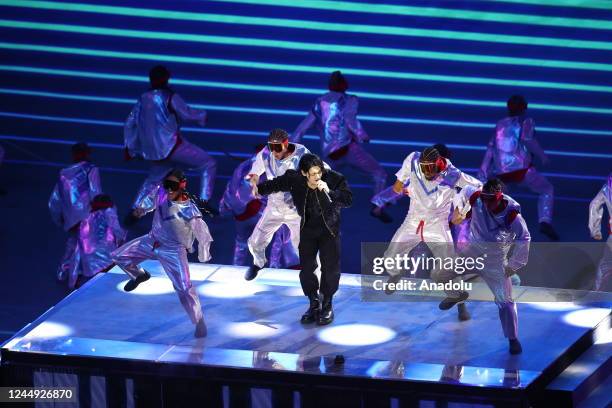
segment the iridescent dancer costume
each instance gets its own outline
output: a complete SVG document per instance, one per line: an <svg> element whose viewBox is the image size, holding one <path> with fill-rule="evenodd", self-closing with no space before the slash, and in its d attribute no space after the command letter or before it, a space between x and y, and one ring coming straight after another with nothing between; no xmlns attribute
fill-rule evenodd
<svg viewBox="0 0 612 408"><path fill-rule="evenodd" d="M382 208L390 205L394 205L401 200L409 196L404 192L408 191L408 186L410 182L410 178L407 178L400 193L396 193L394 190L394 186L390 186L384 189L374 196L370 201L374 206ZM453 240L455 246L465 242L467 242L469 231L469 219L459 225L450 224L453 209L451 207L451 212L449 215L449 223ZM436 144L433 146L439 152L441 156L447 159L451 160L451 152L445 144Z"/></svg>
<svg viewBox="0 0 612 408"><path fill-rule="evenodd" d="M401 168L396 174L397 180L408 187L411 203L405 220L395 233L384 255L388 258L394 258L398 255L407 254L422 241L429 245L434 257L443 259L454 256L453 240L448 220L451 207L456 192L455 187L464 188L470 185L480 188L481 184L477 179L464 173L458 169L447 159L440 157L445 163L445 168L441 170L435 178L428 180L421 169L420 162L421 152L413 152L406 157ZM461 276L450 270L436 268L431 271L431 278L437 282L443 282L460 280ZM388 274L397 279L401 271L394 269L387 269ZM447 291L448 298L458 298L461 294L456 291Z"/></svg>
<svg viewBox="0 0 612 408"><path fill-rule="evenodd" d="M554 187L544 176L535 169L532 158L535 153L543 163L548 163L548 158L535 138L535 124L533 119L525 115L527 104L526 100L520 95L514 95L508 101L509 116L498 121L495 132L488 145L479 173L479 179L484 180L491 177L496 177L506 184L516 184L529 189L538 195L538 218L540 223L540 230L552 239L557 240L558 236L552 227L554 196Z"/></svg>
<svg viewBox="0 0 612 408"><path fill-rule="evenodd" d="M144 213L153 210L156 202L154 194L163 178L172 168L181 167L196 171L201 174L200 197L208 201L212 195L216 170L216 161L201 148L189 142L180 132L181 123L190 122L204 127L207 115L205 111L189 107L180 96L168 87L169 72L162 67L156 67L151 70L150 76L153 89L142 94L126 120L124 128L125 148L130 157L139 157L152 162L148 176L138 192L132 208L139 209ZM162 76L167 71L167 77Z"/></svg>
<svg viewBox="0 0 612 408"><path fill-rule="evenodd" d="M108 196L104 195L95 196L91 205L92 209L88 216L80 223L79 234L78 256L80 260L82 275L89 278L100 272L110 269L114 264L111 258L111 253L124 243L127 235L126 231L122 229L119 223L116 208Z"/></svg>
<svg viewBox="0 0 612 408"><path fill-rule="evenodd" d="M267 205L252 234L248 240L248 246L257 267L263 268L266 263L266 249L272 239L274 234L283 224L287 226L290 232L291 243L296 253L299 247L300 227L300 217L294 205L290 193L278 192L269 195ZM281 160L276 159L267 146L257 154L249 174L260 176L265 174L268 181L280 176L288 170L297 170L299 162L302 156L310 151L304 146L296 143L289 143L289 149L292 153L287 157Z"/></svg>
<svg viewBox="0 0 612 408"><path fill-rule="evenodd" d="M60 171L60 177L50 197L48 204L52 220L70 234L67 241L64 254L57 272L57 279L61 281L67 280L69 288L74 288L80 271L79 236L80 223L90 215L91 202L95 196L102 193L99 171L95 165L88 161L81 161Z"/></svg>
<svg viewBox="0 0 612 408"><path fill-rule="evenodd" d="M374 194L379 193L385 186L387 175L385 171L377 161L364 148L361 144L369 142L369 137L357 118L358 106L359 102L357 96L345 93L349 84L339 71L335 71L330 77L329 86L330 91L316 99L309 113L292 134L291 141L296 143L300 142L304 135L311 127L316 126L320 136L322 157L334 170L346 165L359 169L372 178L374 186Z"/></svg>
<svg viewBox="0 0 612 408"><path fill-rule="evenodd" d="M607 182L601 189L591 202L589 208L589 228L591 236L595 239L602 240L601 228L604 204L607 208L608 214L612 214L612 172L608 178ZM612 292L612 217L609 217L608 224L608 237L604 251L603 257L599 264L594 287L595 290Z"/></svg>
<svg viewBox="0 0 612 408"><path fill-rule="evenodd" d="M484 256L484 268L480 269L476 268L477 273L481 276L492 292L499 310L499 316L504 336L510 340L516 340L518 336L518 322L517 309L512 297L512 282L506 271L515 272L527 264L531 238L524 219L520 213L520 205L509 196L501 193L501 187L497 197L491 199L501 203L499 211L493 212L485 204L482 198L484 194L480 189L473 186L467 186L457 196L454 203L457 210L461 215L470 219L469 240L468 244L464 247L461 255L475 258Z"/></svg>
<svg viewBox="0 0 612 408"><path fill-rule="evenodd" d="M152 229L148 234L130 241L112 253L112 260L125 271L132 280L137 281L149 273L138 265L148 259L158 260L172 283L181 303L191 320L195 324L203 320L203 315L198 296L191 282L187 255L187 251L193 252L194 240L198 240L198 259L202 262L210 261L210 245L213 240L200 211L190 199L182 201L172 201L168 199L164 189L159 191L164 193L158 195L157 208L154 215Z"/></svg>
<svg viewBox="0 0 612 408"><path fill-rule="evenodd" d="M233 264L245 266L251 264L247 241L252 234L256 225L263 214L267 203L267 198L257 198L252 195L252 187L246 178L255 162L256 156L241 163L234 171L232 177L228 182L219 206L220 215L231 216L235 219L236 235L233 260ZM299 257L295 250L291 241L291 235L287 226L283 224L274 235L270 252L270 268L276 268L293 266L299 264Z"/></svg>

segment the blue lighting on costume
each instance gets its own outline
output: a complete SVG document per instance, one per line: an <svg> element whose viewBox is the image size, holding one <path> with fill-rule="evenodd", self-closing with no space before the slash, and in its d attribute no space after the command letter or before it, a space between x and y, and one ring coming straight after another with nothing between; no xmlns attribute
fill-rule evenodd
<svg viewBox="0 0 612 408"><path fill-rule="evenodd" d="M75 140L54 139L7 135L0 135L0 140L8 140L29 142L71 145L75 143ZM567 178L586 180L608 180L603 176L580 175L563 173L548 173L544 172L543 174L548 177ZM58 163L10 159L6 162L10 162L23 164L42 165L65 167L67 163ZM208 153L214 156L228 156L246 158L251 157L251 154L238 152L219 152L209 151ZM115 172L148 174L148 172L140 170L124 169L105 167L100 169ZM118 144L109 144L92 142L88 144L92 147L98 147L116 149L123 149L123 146ZM381 165L388 168L397 169L401 167L401 163L381 162ZM556 199L564 200L565 199L570 200L575 199L572 197L556 196ZM353 184L353 187L370 188L370 185ZM429 146L428 143L415 142L414 146ZM475 173L478 169L464 168L463 171ZM515 193L514 196L532 197L525 194ZM229 178L229 176L219 176L221 178ZM579 201L584 201L584 199L576 199ZM0 112L0 116L2 116L3 112ZM220 134L224 130L219 130Z"/></svg>

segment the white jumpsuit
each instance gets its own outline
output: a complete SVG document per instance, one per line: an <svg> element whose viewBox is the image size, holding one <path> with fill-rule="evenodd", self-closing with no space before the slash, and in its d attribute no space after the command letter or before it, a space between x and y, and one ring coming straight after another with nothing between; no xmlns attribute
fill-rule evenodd
<svg viewBox="0 0 612 408"><path fill-rule="evenodd" d="M407 254L422 241L427 243L435 258L445 258L454 256L453 240L448 220L450 211L456 192L455 187L465 188L468 184L479 188L481 184L478 180L460 171L446 158L447 168L432 180L427 180L421 170L419 163L420 152L412 152L404 161L401 168L396 174L397 179L406 185L408 181L408 189L411 201L408 213L404 221L395 233L384 256L393 258L397 255ZM432 279L437 282L445 282L460 278L454 271L435 268L431 273ZM396 269L387 269L388 274L394 276L402 272ZM458 297L459 293L455 291L447 291L448 297Z"/></svg>
<svg viewBox="0 0 612 408"><path fill-rule="evenodd" d="M248 246L256 266L263 268L266 263L266 249L272 239L275 232L284 224L289 228L291 242L297 253L299 245L301 219L291 197L290 193L278 192L269 195L267 204L262 216L257 223L248 241ZM271 180L276 177L282 176L288 169L297 170L301 157L310 151L304 146L296 143L289 144L290 149L294 149L292 154L282 160L276 160L267 147L258 153L249 174L254 174L260 176L265 173L267 180Z"/></svg>

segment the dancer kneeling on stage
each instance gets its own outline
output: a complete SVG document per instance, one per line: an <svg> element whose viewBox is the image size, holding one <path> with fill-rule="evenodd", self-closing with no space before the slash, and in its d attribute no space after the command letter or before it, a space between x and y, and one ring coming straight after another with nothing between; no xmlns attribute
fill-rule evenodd
<svg viewBox="0 0 612 408"><path fill-rule="evenodd" d="M301 267L300 280L303 291L310 301L310 306L301 319L301 323L311 323L316 321L318 325L326 325L333 321L332 297L338 289L340 276L340 209L352 206L352 193L344 176L336 171L325 169L322 161L318 156L311 154L304 154L299 163L299 171L288 170L281 176L257 185L257 193L265 195L277 192L290 192L294 203L301 218L299 252ZM320 251L321 269L321 281L320 285L314 272L317 266L316 257ZM322 299L322 303L319 296L319 289Z"/></svg>
<svg viewBox="0 0 612 408"><path fill-rule="evenodd" d="M477 257L484 255L484 268L476 269L494 294L495 302L499 309L499 315L505 337L509 339L509 350L511 354L518 354L522 352L522 348L518 338L518 322L517 309L512 297L512 286L510 277L527 264L529 253L529 247L531 238L525 222L520 213L520 205L510 197L503 193L503 183L498 179L490 179L481 190L469 185L460 192L454 201L455 209L453 217L453 223L460 223L466 218L471 218L468 246L461 252L463 256Z"/></svg>
<svg viewBox="0 0 612 408"><path fill-rule="evenodd" d="M123 289L129 292L150 278L150 274L137 265L148 259L158 260L172 283L181 303L194 324L196 324L195 337L206 337L207 331L198 296L191 283L187 255L187 250L192 251L194 240L198 240L198 259L202 262L210 261L210 245L213 240L199 208L200 200L193 198L186 190L186 178L181 170L172 170L163 181L164 192L159 194L151 232L139 238L134 239L113 252L112 256L115 263L119 266L132 278Z"/></svg>

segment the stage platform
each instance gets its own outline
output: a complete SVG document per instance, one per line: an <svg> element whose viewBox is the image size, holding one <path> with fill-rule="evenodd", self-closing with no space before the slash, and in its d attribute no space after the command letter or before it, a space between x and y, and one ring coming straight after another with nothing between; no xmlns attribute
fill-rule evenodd
<svg viewBox="0 0 612 408"><path fill-rule="evenodd" d="M497 305L490 301L468 302L472 320L459 323L455 310L440 312L436 302L393 298L389 301L363 301L360 275L343 274L339 291L334 300L335 320L330 326L300 325L299 318L308 305L299 285L297 270L263 269L256 280L248 283L243 278L245 268L221 265L191 264L192 280L198 291L208 327L208 338L194 339L192 325L157 262L144 264L154 277L133 292L125 293L121 289L128 278L116 268L94 278L3 344L1 352L4 385L41 386L68 384L78 387L81 406L181 406L180 401L202 399L206 406L404 406L427 406L427 401L472 403L476 406L537 406L546 394L546 387L599 340L598 356L612 355L609 332L612 295L526 287L514 288L519 311L519 336L523 346L523 354L511 356L498 319ZM605 360L587 367L605 381L611 367ZM486 296L487 290L477 282L474 290ZM569 296L581 302L558 302ZM345 357L343 365L335 360L338 355Z"/></svg>

